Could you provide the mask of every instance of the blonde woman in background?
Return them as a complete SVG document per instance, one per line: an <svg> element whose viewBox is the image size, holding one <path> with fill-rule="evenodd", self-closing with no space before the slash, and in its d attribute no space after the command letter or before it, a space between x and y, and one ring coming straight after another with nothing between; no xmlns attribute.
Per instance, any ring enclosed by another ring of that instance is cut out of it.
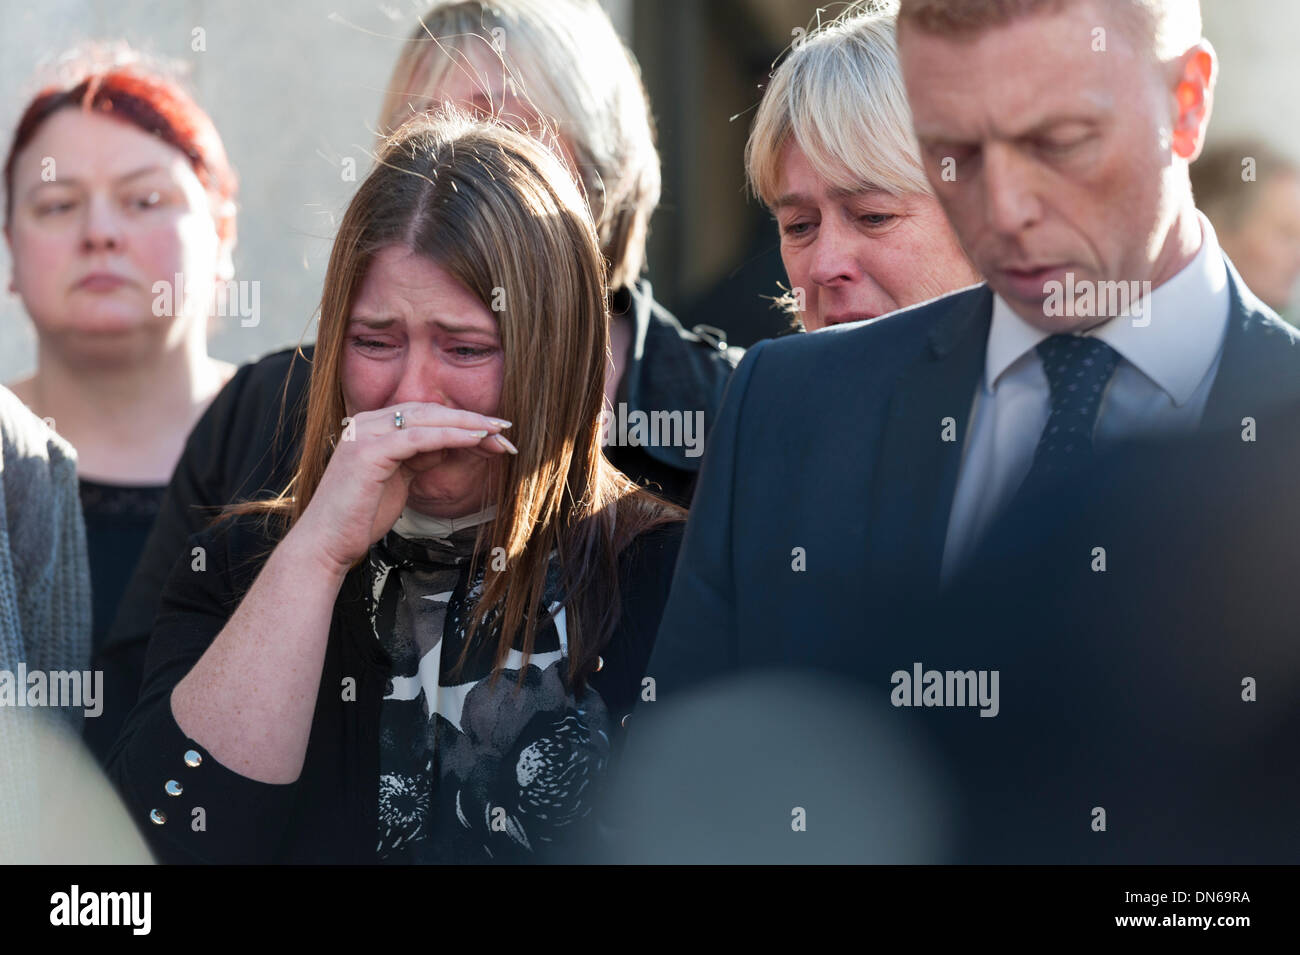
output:
<svg viewBox="0 0 1300 955"><path fill-rule="evenodd" d="M746 169L752 189L775 216L790 290L782 302L811 332L835 324L871 319L979 282L927 181L920 159L897 59L893 2L879 2L851 8L843 16L812 31L777 67L760 104L746 148Z"/></svg>
<svg viewBox="0 0 1300 955"><path fill-rule="evenodd" d="M609 267L612 363L605 377L605 402L620 420L634 412L677 412L702 426L675 445L609 444L605 453L620 469L680 504L690 503L704 438L741 350L727 347L708 330L686 331L655 301L649 281L644 278L648 225L660 198L660 167L646 95L636 63L595 0L461 0L432 5L409 37L393 71L380 114L381 132L390 131L413 114L451 102L533 133L554 128L559 147L585 191Z"/></svg>

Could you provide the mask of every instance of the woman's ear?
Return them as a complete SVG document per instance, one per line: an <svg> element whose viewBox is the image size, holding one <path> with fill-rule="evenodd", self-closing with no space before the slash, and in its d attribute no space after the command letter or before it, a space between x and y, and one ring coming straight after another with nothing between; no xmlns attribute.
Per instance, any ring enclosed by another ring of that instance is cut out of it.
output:
<svg viewBox="0 0 1300 955"><path fill-rule="evenodd" d="M234 277L233 251L237 239L236 216L236 204L231 200L225 200L214 211L218 241L217 267L216 272L218 279L224 282L231 282Z"/></svg>

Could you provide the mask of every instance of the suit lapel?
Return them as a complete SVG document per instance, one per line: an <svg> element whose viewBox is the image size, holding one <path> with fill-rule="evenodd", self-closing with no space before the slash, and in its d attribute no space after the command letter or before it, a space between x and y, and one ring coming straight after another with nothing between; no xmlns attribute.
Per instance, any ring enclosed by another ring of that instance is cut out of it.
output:
<svg viewBox="0 0 1300 955"><path fill-rule="evenodd" d="M992 310L992 292L984 285L934 323L922 352L902 373L890 403L875 471L872 499L869 549L871 574L882 575L891 589L903 586L925 590L937 587L947 526L976 390L982 374ZM944 421L951 417L954 441L943 441Z"/></svg>
<svg viewBox="0 0 1300 955"><path fill-rule="evenodd" d="M1255 298L1225 255L1229 279L1230 309L1222 356L1202 420L1202 430L1210 432L1240 432L1243 418L1259 419L1281 404L1300 401L1300 339L1296 331Z"/></svg>

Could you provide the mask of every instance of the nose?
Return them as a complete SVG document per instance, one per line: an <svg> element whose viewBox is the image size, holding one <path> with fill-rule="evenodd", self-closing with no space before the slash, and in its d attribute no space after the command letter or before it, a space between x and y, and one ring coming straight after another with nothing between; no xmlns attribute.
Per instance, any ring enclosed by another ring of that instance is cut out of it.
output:
<svg viewBox="0 0 1300 955"><path fill-rule="evenodd" d="M812 254L812 261L809 276L816 285L824 287L838 287L855 281L860 276L860 269L853 253L854 248L849 228L835 216L825 216L819 228Z"/></svg>
<svg viewBox="0 0 1300 955"><path fill-rule="evenodd" d="M985 149L983 181L988 224L993 230L1004 235L1015 235L1036 224L1041 218L1042 208L1030 177L1031 173L1027 165L1020 162L1013 149L1001 144L995 144Z"/></svg>
<svg viewBox="0 0 1300 955"><path fill-rule="evenodd" d="M85 252L92 252L104 250L118 251L124 243L120 220L110 201L104 196L93 196L87 201L82 233L82 247Z"/></svg>
<svg viewBox="0 0 1300 955"><path fill-rule="evenodd" d="M448 399L446 384L446 369L435 350L427 344L410 343L398 383L389 403L396 404L407 402L432 402L448 407L455 407Z"/></svg>

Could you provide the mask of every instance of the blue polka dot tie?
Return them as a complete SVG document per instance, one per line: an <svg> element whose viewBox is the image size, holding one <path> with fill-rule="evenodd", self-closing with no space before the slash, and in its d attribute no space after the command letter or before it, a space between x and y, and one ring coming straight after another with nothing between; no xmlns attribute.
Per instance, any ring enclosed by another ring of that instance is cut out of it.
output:
<svg viewBox="0 0 1300 955"><path fill-rule="evenodd" d="M1093 452L1093 434L1104 392L1120 360L1118 353L1106 343L1096 338L1056 334L1036 346L1050 386L1050 414L1039 441L1029 473L1022 487L1028 489L1040 487L1040 482L1057 479L1077 469L1091 459Z"/></svg>

